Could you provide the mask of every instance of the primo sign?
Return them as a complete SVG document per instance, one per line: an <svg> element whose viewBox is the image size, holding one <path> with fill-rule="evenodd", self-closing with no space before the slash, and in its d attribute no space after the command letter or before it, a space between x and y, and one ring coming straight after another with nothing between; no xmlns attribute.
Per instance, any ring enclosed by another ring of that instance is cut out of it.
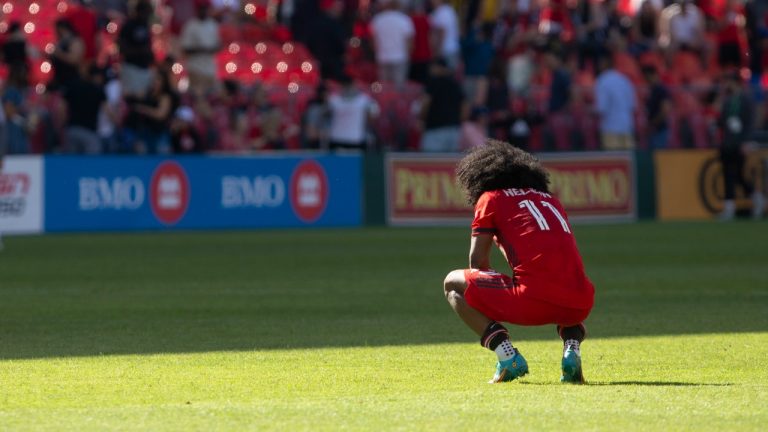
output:
<svg viewBox="0 0 768 432"><path fill-rule="evenodd" d="M537 155L549 173L551 190L560 200L566 209L571 220L587 221L616 220L634 220L636 213L636 199L634 165L634 158L631 152L587 152L568 154L547 154ZM466 224L470 222L473 210L467 203L462 192L456 183L455 168L461 156L456 154L430 155L390 154L387 160L388 219L390 224L418 225L445 224Z"/></svg>

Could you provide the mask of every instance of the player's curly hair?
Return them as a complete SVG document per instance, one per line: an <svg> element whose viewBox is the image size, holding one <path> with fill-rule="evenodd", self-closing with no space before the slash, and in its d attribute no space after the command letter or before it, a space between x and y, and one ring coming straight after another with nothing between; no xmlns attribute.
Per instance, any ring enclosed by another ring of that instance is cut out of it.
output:
<svg viewBox="0 0 768 432"><path fill-rule="evenodd" d="M549 193L548 180L548 174L534 156L508 143L488 138L485 145L471 150L458 164L456 172L458 185L463 189L470 204L474 206L484 192L494 190L510 188L518 188L523 189L530 188L542 192Z"/></svg>

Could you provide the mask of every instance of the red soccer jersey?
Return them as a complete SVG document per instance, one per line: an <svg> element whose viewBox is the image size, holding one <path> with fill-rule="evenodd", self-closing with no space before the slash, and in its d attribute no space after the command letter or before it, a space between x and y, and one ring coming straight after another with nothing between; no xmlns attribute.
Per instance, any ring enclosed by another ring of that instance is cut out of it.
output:
<svg viewBox="0 0 768 432"><path fill-rule="evenodd" d="M515 288L533 298L560 306L578 309L587 309L593 306L594 288L587 276L566 214L560 202L550 194L530 189L505 189L485 192L478 201L475 208L475 216L472 226L472 235L491 234L513 270Z"/></svg>

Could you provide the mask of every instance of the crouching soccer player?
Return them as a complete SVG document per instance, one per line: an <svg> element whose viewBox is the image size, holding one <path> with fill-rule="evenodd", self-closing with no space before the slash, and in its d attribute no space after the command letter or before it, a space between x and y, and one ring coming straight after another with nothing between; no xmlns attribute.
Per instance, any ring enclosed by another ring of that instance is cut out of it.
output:
<svg viewBox="0 0 768 432"><path fill-rule="evenodd" d="M495 352L499 357L492 383L510 381L528 373L527 361L511 343L508 332L501 322L525 326L555 324L564 344L561 381L579 383L584 381L581 365L580 346L586 335L583 323L593 307L594 287L586 275L567 216L560 202L548 192L548 174L533 156L504 142L489 140L485 146L474 149L460 161L457 170L458 181L475 209L469 255L469 269L451 271L445 279L444 287L446 298L456 313L481 339L481 345ZM489 257L494 241L512 269L511 277L491 270Z"/></svg>

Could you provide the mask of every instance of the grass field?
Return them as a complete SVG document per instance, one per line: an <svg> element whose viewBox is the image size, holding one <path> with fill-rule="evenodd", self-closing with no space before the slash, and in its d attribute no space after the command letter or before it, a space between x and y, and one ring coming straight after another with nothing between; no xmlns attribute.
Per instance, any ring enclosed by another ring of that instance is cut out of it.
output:
<svg viewBox="0 0 768 432"><path fill-rule="evenodd" d="M764 430L768 417L768 223L742 223L710 223L577 226L576 233L590 275L597 287L596 307L587 323L591 336L582 348L588 386L561 385L558 381L561 347L553 328L511 328L513 341L527 357L532 373L514 384L487 385L495 360L453 314L443 299L440 282L450 269L465 267L468 234L466 229L386 229L108 235L64 235L6 238L6 249L0 255L0 430L525 430Z"/></svg>

